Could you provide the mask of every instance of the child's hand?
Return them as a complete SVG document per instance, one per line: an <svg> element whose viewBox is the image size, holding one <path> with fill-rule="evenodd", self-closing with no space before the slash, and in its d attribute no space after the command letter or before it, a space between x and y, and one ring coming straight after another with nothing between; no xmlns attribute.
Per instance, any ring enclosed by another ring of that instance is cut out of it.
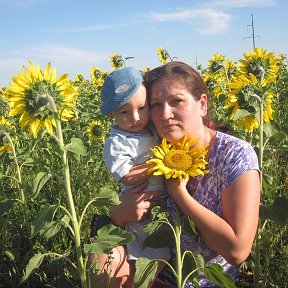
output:
<svg viewBox="0 0 288 288"><path fill-rule="evenodd" d="M134 166L130 169L129 173L122 177L120 180L121 183L128 186L131 185L136 185L146 180L147 180L150 175L147 173L148 169L152 167L154 164L150 163L152 164L143 163L145 164L139 164Z"/></svg>

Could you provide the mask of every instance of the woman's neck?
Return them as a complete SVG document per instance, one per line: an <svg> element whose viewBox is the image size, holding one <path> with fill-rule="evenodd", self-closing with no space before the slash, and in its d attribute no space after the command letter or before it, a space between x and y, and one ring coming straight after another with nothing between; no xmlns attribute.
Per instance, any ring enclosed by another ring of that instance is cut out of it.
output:
<svg viewBox="0 0 288 288"><path fill-rule="evenodd" d="M209 156L211 148L213 145L216 135L216 131L206 127L205 125L204 128L204 135L202 139L202 144L199 144L207 148L208 152L207 158Z"/></svg>

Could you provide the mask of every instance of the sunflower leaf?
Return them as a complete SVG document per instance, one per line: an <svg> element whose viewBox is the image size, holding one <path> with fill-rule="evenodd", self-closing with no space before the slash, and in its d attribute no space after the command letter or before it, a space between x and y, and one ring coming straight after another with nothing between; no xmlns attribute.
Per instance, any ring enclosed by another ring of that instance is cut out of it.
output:
<svg viewBox="0 0 288 288"><path fill-rule="evenodd" d="M186 233L190 235L194 235L199 237L199 234L194 223L189 216L186 216L184 219L184 229Z"/></svg>
<svg viewBox="0 0 288 288"><path fill-rule="evenodd" d="M168 219L169 213L166 211L160 208L160 206L156 206L152 208L150 216L150 220L149 223L147 223L143 229L146 232L150 234L155 231L161 228L164 223L168 223Z"/></svg>
<svg viewBox="0 0 288 288"><path fill-rule="evenodd" d="M70 143L65 147L66 150L71 152L77 154L84 156L88 155L87 154L87 152L86 148L83 143L81 139L77 138L72 138Z"/></svg>
<svg viewBox="0 0 288 288"><path fill-rule="evenodd" d="M233 120L238 120L243 118L251 114L251 113L247 111L242 109L238 109L235 114L233 118Z"/></svg>
<svg viewBox="0 0 288 288"><path fill-rule="evenodd" d="M233 281L229 275L228 273L224 272L223 268L221 265L213 263L213 264L210 265L205 267L204 270L204 274L206 278L210 280L221 288L236 288L236 287Z"/></svg>
<svg viewBox="0 0 288 288"><path fill-rule="evenodd" d="M35 255L29 260L29 262L26 267L24 276L21 279L21 284L27 281L31 275L31 273L41 265L43 260L46 255L44 254L39 253Z"/></svg>
<svg viewBox="0 0 288 288"><path fill-rule="evenodd" d="M148 287L150 282L155 279L155 276L157 271L158 265L158 261L156 260L150 260L146 258L137 258L136 265L136 272L134 278L135 283L138 288L144 288Z"/></svg>
<svg viewBox="0 0 288 288"><path fill-rule="evenodd" d="M46 204L43 210L38 213L33 221L32 220L31 227L31 234L32 238L34 236L42 230L45 225L53 220L54 216L56 212L59 207L59 205L54 205Z"/></svg>
<svg viewBox="0 0 288 288"><path fill-rule="evenodd" d="M34 164L34 160L31 158L27 158L26 160L25 158L25 162L21 165L24 166L24 165L27 166L32 166Z"/></svg>
<svg viewBox="0 0 288 288"><path fill-rule="evenodd" d="M160 248L164 248L169 247L170 243L172 243L173 239L173 235L171 232L171 228L166 225L162 225L159 229L156 230L146 237L143 243L143 249L147 247L156 248L154 249Z"/></svg>
<svg viewBox="0 0 288 288"><path fill-rule="evenodd" d="M112 224L108 224L103 227L97 231L96 243L88 244L84 245L84 252L87 254L91 252L93 252L97 254L105 253L106 254L110 253L111 249L118 246L129 243L133 241L134 241L135 237L134 235Z"/></svg>
<svg viewBox="0 0 288 288"><path fill-rule="evenodd" d="M51 173L47 172L39 172L35 178L34 179L32 185L32 199L35 199L38 194L43 187L50 178L52 175Z"/></svg>
<svg viewBox="0 0 288 288"><path fill-rule="evenodd" d="M278 131L277 130L271 123L264 123L263 126L264 132L267 138L268 137L272 137L273 135L273 138L279 136L278 137L278 138L282 136L283 138L281 139L283 139L285 135L283 135L285 134ZM277 133L277 136L276 135Z"/></svg>
<svg viewBox="0 0 288 288"><path fill-rule="evenodd" d="M202 255L197 253L194 253L190 251L186 251L184 255L183 256L183 261L182 276L184 280L187 277L190 281L194 281L194 280L200 273L200 272L204 270L204 259Z"/></svg>
<svg viewBox="0 0 288 288"><path fill-rule="evenodd" d="M70 220L69 216L68 215L64 215L64 217L59 221L60 220L49 222L40 230L40 235L42 235L47 239L48 239L52 237L58 233L63 225L68 225Z"/></svg>
<svg viewBox="0 0 288 288"><path fill-rule="evenodd" d="M105 206L108 207L112 205L116 205L120 204L119 195L117 192L111 189L104 187L102 188L101 188L94 199L95 200L94 205L94 206L99 207Z"/></svg>

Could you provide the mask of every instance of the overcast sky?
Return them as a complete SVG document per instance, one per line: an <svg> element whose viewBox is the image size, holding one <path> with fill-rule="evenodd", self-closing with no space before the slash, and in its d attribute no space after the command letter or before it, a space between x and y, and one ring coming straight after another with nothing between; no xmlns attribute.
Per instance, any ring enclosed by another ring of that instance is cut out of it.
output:
<svg viewBox="0 0 288 288"><path fill-rule="evenodd" d="M160 47L169 51L170 55L193 66L200 64L206 68L209 59L216 53L220 53L232 60L237 61L244 53L253 48L251 18L253 13L255 41L257 47L261 47L277 54L281 52L287 53L288 43L288 0L282 0L145 0L109 0L105 1L91 0L0 0L0 25L1 29L0 44L0 87L9 85L12 77L22 70L23 65L27 66L30 60L35 64L39 64L44 68L49 61L57 71L57 75L68 73L72 81L77 73L81 73L90 80L90 70L94 65L103 70L111 71L108 58L114 52L126 57L135 57L127 61L127 66L133 66L139 69L146 67L154 68L160 64L155 50Z"/></svg>

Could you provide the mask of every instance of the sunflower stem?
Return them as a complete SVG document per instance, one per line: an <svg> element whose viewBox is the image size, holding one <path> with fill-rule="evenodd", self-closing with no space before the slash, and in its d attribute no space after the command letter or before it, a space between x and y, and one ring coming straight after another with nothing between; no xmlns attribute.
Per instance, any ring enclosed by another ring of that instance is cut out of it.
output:
<svg viewBox="0 0 288 288"><path fill-rule="evenodd" d="M19 199L23 210L26 233L27 233L27 241L30 248L32 247L32 244L30 239L31 233L30 235L29 223L29 219L28 215L27 208L26 200L23 188L22 180L21 171L18 161L16 153L14 144L9 134L4 132L10 143L11 144L14 161L16 167L17 177L17 183L19 190Z"/></svg>
<svg viewBox="0 0 288 288"><path fill-rule="evenodd" d="M64 178L65 190L66 190L68 203L71 216L72 225L73 229L77 260L77 266L82 288L87 288L87 282L84 263L84 259L82 253L80 230L79 223L77 217L73 196L71 186L69 167L68 157L67 152L68 151L62 148L65 147L64 142L62 129L60 120L58 116L57 108L53 99L48 93L47 95L48 99L55 117L56 123L56 135L59 141L59 145L61 149L62 153L62 158Z"/></svg>
<svg viewBox="0 0 288 288"><path fill-rule="evenodd" d="M260 264L260 245L261 233L259 225L258 226L255 243L255 261L254 282L254 287L257 288L259 287ZM263 133L264 129L263 130L264 125L263 116L264 105L263 96L262 99L260 103L260 117L259 138L259 166L260 171L262 171L263 165L263 153L264 147L263 143L264 143L263 139L264 137ZM260 196L262 193L262 172L260 175Z"/></svg>
<svg viewBox="0 0 288 288"><path fill-rule="evenodd" d="M177 282L177 288L182 288L182 266L181 247L181 232L182 228L181 227L181 223L180 214L178 206L176 208L175 227L175 235L176 253L176 264Z"/></svg>

